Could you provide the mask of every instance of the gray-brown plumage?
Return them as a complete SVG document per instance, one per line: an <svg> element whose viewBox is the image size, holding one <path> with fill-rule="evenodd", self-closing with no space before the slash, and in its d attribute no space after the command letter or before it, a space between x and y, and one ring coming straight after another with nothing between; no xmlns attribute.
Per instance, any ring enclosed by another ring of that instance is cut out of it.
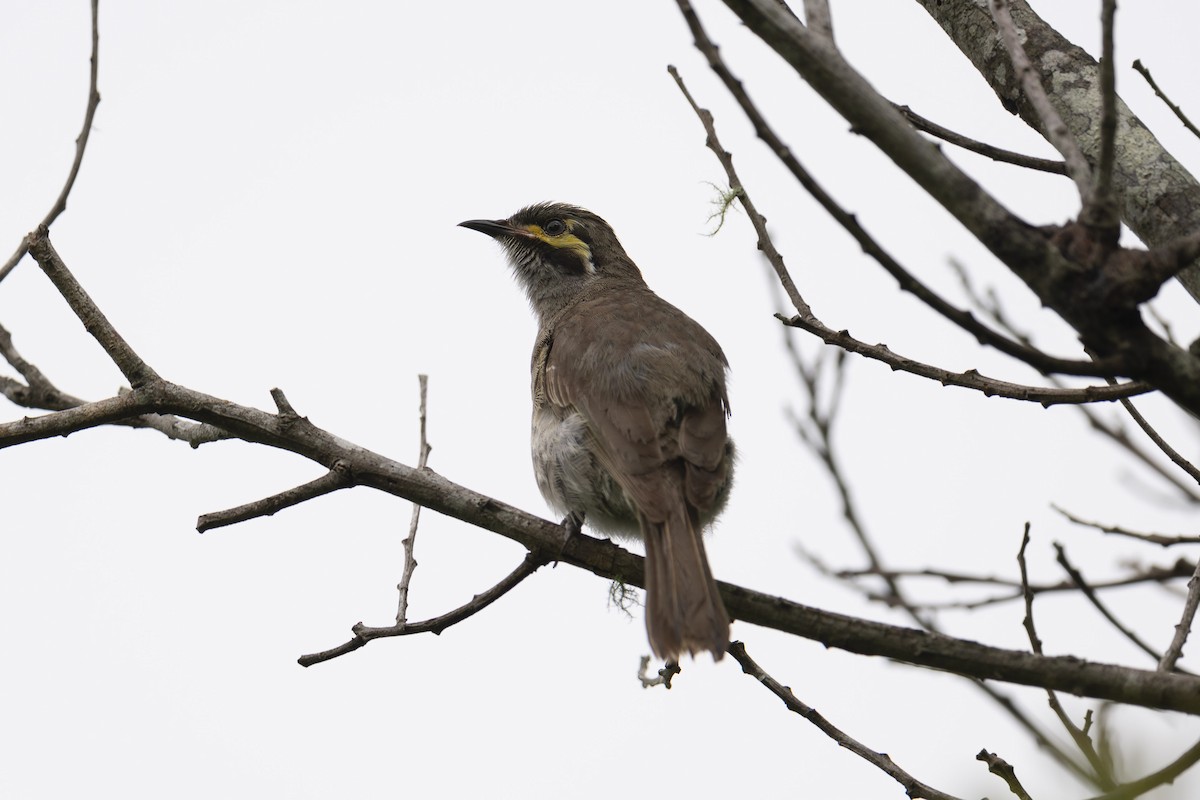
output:
<svg viewBox="0 0 1200 800"><path fill-rule="evenodd" d="M460 224L499 240L541 323L532 361L532 453L539 489L557 512L579 516L604 533L642 538L646 551L647 629L652 651L666 660L707 650L720 660L729 641L729 621L710 570L700 535L727 500L732 476L733 446L726 433L728 403L725 387L726 360L717 342L696 322L652 292L606 222L587 210L561 204L539 204L522 209L507 220L472 220Z"/></svg>

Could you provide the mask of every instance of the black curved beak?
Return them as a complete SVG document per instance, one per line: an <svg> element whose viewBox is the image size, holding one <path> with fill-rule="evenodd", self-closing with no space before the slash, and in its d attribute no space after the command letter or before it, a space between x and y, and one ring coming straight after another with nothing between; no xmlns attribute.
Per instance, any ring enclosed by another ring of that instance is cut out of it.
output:
<svg viewBox="0 0 1200 800"><path fill-rule="evenodd" d="M493 238L502 237L507 237L519 235L520 231L515 229L503 220L493 220L477 219L460 222L459 226L474 230L485 234Z"/></svg>

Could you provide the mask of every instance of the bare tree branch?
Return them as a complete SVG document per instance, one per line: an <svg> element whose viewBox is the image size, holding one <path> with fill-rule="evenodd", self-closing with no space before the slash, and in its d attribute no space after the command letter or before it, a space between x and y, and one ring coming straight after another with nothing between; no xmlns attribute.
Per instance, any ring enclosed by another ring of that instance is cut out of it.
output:
<svg viewBox="0 0 1200 800"><path fill-rule="evenodd" d="M638 678L643 688L650 688L654 686L662 685L669 691L673 678L681 672L681 668L677 662L669 662L657 671L655 677L650 677L648 673L649 664L651 660L650 656L643 656L640 660Z"/></svg>
<svg viewBox="0 0 1200 800"><path fill-rule="evenodd" d="M1078 145L1058 112L1051 103L1042 86L1040 75L1027 56L1009 10L1007 0L990 0L990 7L993 19L1008 52L1024 94L1037 113L1042 123L1042 128L1049 141L1063 157L1068 175L1076 185L1082 202L1086 202L1092 191L1091 170Z"/></svg>
<svg viewBox="0 0 1200 800"><path fill-rule="evenodd" d="M1168 107L1188 130L1200 139L1200 130L1190 120L1179 106L1171 101L1160 88L1153 78L1149 70L1140 59L1135 59L1132 66L1146 81L1155 93Z"/></svg>
<svg viewBox="0 0 1200 800"><path fill-rule="evenodd" d="M83 288L70 275L51 243L46 226L40 226L37 230L26 237L27 247L56 288L72 308L86 329L97 341L128 380L132 389L136 390L147 383L159 380L159 376L140 358L113 327Z"/></svg>
<svg viewBox="0 0 1200 800"><path fill-rule="evenodd" d="M247 441L284 449L330 467L340 459L348 462L355 484L387 492L510 538L532 551L560 552L560 560L612 580L643 587L643 560L611 543L582 535L572 537L563 548L562 527L450 482L428 470L416 470L327 433L293 411L271 414L223 400L157 378L124 395L78 408L0 425L0 448L72 432L144 413L172 413L220 427ZM1138 705L1200 713L1200 680L1185 675L1156 673L1065 658L1042 657L830 613L723 583L718 585L732 617L858 653L883 656L919 665L951 670L967 676L1043 686ZM103 315L93 315L73 277L60 261L55 268L74 312L94 320L94 337L109 344L119 338ZM116 356L127 359L129 354L113 346ZM41 247L30 251L48 255Z"/></svg>
<svg viewBox="0 0 1200 800"><path fill-rule="evenodd" d="M91 0L91 44L90 71L88 97L82 129L76 140L76 152L66 181L53 205L38 227L48 228L65 211L68 198L78 175L93 125L94 117L101 98L98 89L98 54L99 40L98 17L98 0ZM23 239L15 252L0 268L0 282L4 279L16 266L28 251L28 239Z"/></svg>
<svg viewBox="0 0 1200 800"><path fill-rule="evenodd" d="M361 648L374 639L425 633L439 634L444 630L478 613L506 594L549 561L541 552L530 552L516 569L494 586L473 598L470 602L446 614L420 622L398 622L395 626L371 627L358 623L352 626L353 638L342 645L317 653L302 656L297 660L301 666L308 667L349 653Z"/></svg>
<svg viewBox="0 0 1200 800"><path fill-rule="evenodd" d="M810 30L819 35L826 38L833 44L834 38L833 29L828 0L804 0L805 23Z"/></svg>
<svg viewBox="0 0 1200 800"><path fill-rule="evenodd" d="M1079 587L1084 595L1109 623L1136 646L1160 664L1163 655L1156 651L1146 643L1133 631L1121 623L1100 599L1094 590L1079 571L1067 558L1064 547L1059 543L1055 542L1056 559L1072 579Z"/></svg>
<svg viewBox="0 0 1200 800"><path fill-rule="evenodd" d="M827 720L824 716L798 699L790 688L781 684L761 668L748 654L742 641L735 641L730 644L728 652L741 665L743 672L758 681L782 701L788 709L807 720L840 746L849 750L876 767L903 786L908 797L932 800L959 800L953 796L937 790L918 780L898 766L886 753L876 752L850 736Z"/></svg>
<svg viewBox="0 0 1200 800"><path fill-rule="evenodd" d="M1076 403L1115 400L1114 387L1087 387L1075 390L1026 386L986 377L974 370L958 373L936 367L896 354L883 344L871 345L854 338L846 330L836 331L821 322L801 295L767 232L765 219L756 210L733 168L731 155L721 147L712 122L711 113L697 105L674 67L667 67L708 133L707 143L725 169L730 182L731 192L736 194L758 235L758 246L775 269L781 283L798 314L792 317L776 316L785 324L805 330L819 337L828 344L887 364L894 370L899 370L937 381L943 384L973 389L987 396L998 396L1038 403L1047 406L1062 403ZM1146 385L1134 382L1122 385L1121 393L1137 394L1146 390ZM691 10L685 0L679 0L681 7Z"/></svg>
<svg viewBox="0 0 1200 800"><path fill-rule="evenodd" d="M1121 135L1116 142L1118 197L1122 219L1140 239L1152 248L1200 229L1200 184L1158 141L1148 127L1119 99L1117 105ZM1037 66L1056 80L1046 86L1089 162L1099 162L1099 137L1092 135L1098 125L1096 99L1101 91L1098 63L1083 49L1071 43L1035 13L1025 0L1008 0L1011 11L1023 33L1023 48ZM1005 49L996 45L996 31L986 4L965 0L917 0L973 64L1007 110L1017 114L1034 129L1041 130L1038 115L1023 96ZM1193 297L1200 298L1200 268L1192 267L1177 276ZM1170 213L1163 213L1164 204L1170 207Z"/></svg>
<svg viewBox="0 0 1200 800"><path fill-rule="evenodd" d="M1086 404L1073 404L1093 429L1123 448L1179 491L1188 502L1200 502L1200 494L1194 484L1182 481L1173 471L1168 470L1145 449L1132 439L1121 424L1108 422ZM996 325L1022 343L1032 345L1032 340L1027 332L1019 330L1006 312L994 291L990 290L984 295L976 287L965 267L956 260L951 260L950 265L958 276L961 284L974 305ZM1062 382L1050 375L1050 383L1062 386Z"/></svg>
<svg viewBox="0 0 1200 800"><path fill-rule="evenodd" d="M1175 633L1158 666L1159 671L1169 672L1174 670L1178 661L1182 657L1183 649L1191 630L1197 610L1200 605L1200 561L1198 561L1196 569L1188 582L1188 590L1180 621L1175 627Z"/></svg>
<svg viewBox="0 0 1200 800"><path fill-rule="evenodd" d="M1107 533L1134 538L1154 544L1167 547L1178 544L1200 544L1200 536L1180 535L1170 536L1159 534L1135 532L1118 526L1109 526L1096 522L1084 520L1056 505L1051 505L1052 508L1073 523L1093 528Z"/></svg>
<svg viewBox="0 0 1200 800"><path fill-rule="evenodd" d="M985 750L981 750L977 755L976 759L988 765L989 772L1003 779L1007 785L1010 792L1020 800L1032 800L1031 796L1027 793L1015 774L1015 769L1002 758Z"/></svg>
<svg viewBox="0 0 1200 800"><path fill-rule="evenodd" d="M402 542L404 554L404 564L401 579L397 587L399 597L396 621L397 626L406 625L409 593L412 577L417 565L414 554L415 540L418 528L421 505L413 504L408 535ZM419 382L419 449L417 469L425 469L431 449L427 440L427 397L428 375L422 374L418 376Z"/></svg>
<svg viewBox="0 0 1200 800"><path fill-rule="evenodd" d="M1191 477L1195 482L1200 483L1200 470L1177 451L1164 439L1127 398L1120 398L1119 401L1128 414L1158 448L1177 466Z"/></svg>
<svg viewBox="0 0 1200 800"><path fill-rule="evenodd" d="M841 55L768 0L724 0L762 41L777 51L859 133L867 137L960 222L1047 305L1079 332L1084 345L1105 358L1126 359L1131 377L1147 380L1183 407L1200 416L1200 358L1161 339L1146 327L1136 307L1154 286L1145 269L1150 256L1143 251L1103 248L1085 226L1075 223L1040 230L1021 220L975 182L910 125Z"/></svg>
<svg viewBox="0 0 1200 800"><path fill-rule="evenodd" d="M721 80L754 126L756 134L772 151L805 189L858 243L862 249L894 277L902 290L909 292L945 318L975 337L977 341L1027 363L1045 374L1053 372L1076 375L1111 375L1120 373L1120 365L1099 363L1094 360L1074 360L1055 357L1022 343L1011 340L983 324L969 312L955 307L931 290L898 262L867 232L854 215L842 208L802 165L791 150L774 131L747 93L742 83L730 70L687 0L677 0L697 47L706 58L712 70ZM689 101L703 122L706 118L689 96ZM710 122L705 123L706 131L711 127Z"/></svg>
<svg viewBox="0 0 1200 800"><path fill-rule="evenodd" d="M314 480L275 495L230 509L201 515L198 519L196 528L199 533L261 517L273 515L279 511L352 485L349 463L342 461L337 461L326 474Z"/></svg>
<svg viewBox="0 0 1200 800"><path fill-rule="evenodd" d="M896 105L897 110L916 128L954 145L987 157L993 160L1031 169L1055 174L1066 175L1065 162L1028 156L984 143L959 134L933 122L918 114L906 105Z"/></svg>
<svg viewBox="0 0 1200 800"><path fill-rule="evenodd" d="M1102 30L1102 57L1100 62L1101 116L1099 128L1100 138L1098 162L1091 191L1086 196L1081 218L1085 223L1099 229L1101 239L1116 247L1120 231L1120 220L1113 192L1113 173L1117 122L1114 53L1114 19L1116 8L1116 0L1103 0L1101 16Z"/></svg>
<svg viewBox="0 0 1200 800"><path fill-rule="evenodd" d="M1143 795L1151 790L1160 786L1170 784L1184 772L1200 760L1200 743L1199 741L1166 767L1139 780L1130 782L1103 794L1088 799L1091 800L1132 800Z"/></svg>
<svg viewBox="0 0 1200 800"><path fill-rule="evenodd" d="M1116 785L1110 766L1094 747L1086 726L1083 730L1073 723L1063 707L1055 691L1047 690L1048 704L1087 761L1092 771L1088 775L1089 781L1103 789L1109 789ZM1017 557L1025 606L1025 614L1022 624L1026 628L1032 651L1039 655L1043 655L1043 642L1037 635L1033 612L1033 593L1030 589L1025 555L1030 539L1030 526L1028 522L1024 526L1023 536Z"/></svg>

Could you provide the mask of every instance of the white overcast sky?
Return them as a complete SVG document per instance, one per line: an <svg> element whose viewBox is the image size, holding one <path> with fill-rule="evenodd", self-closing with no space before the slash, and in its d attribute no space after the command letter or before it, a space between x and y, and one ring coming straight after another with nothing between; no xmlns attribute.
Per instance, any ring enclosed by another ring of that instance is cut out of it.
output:
<svg viewBox="0 0 1200 800"><path fill-rule="evenodd" d="M1031 383L1036 374L984 352L898 289L781 171L709 72L673 2L102 2L101 103L80 180L51 236L66 262L132 345L166 378L261 409L280 386L300 412L337 435L412 464L416 456L417 373L429 373L430 466L453 481L545 516L528 461L528 355L535 324L494 243L455 224L556 198L605 215L656 290L700 321L722 342L732 364L732 426L741 454L737 489L708 549L718 578L839 612L905 622L806 567L793 553L797 541L834 566L862 566L830 482L785 422L799 392L781 350L771 288L744 216L737 212L710 238L712 186L725 180L665 66L675 63L716 123L808 299L825 322L922 360ZM339 493L265 519L197 536L195 518L314 479L321 469L292 455L231 442L190 449L149 432L100 430L2 451L0 795L6 798L645 797L903 797L899 786L786 711L732 662L687 664L673 691L641 689L634 674L646 644L642 621L607 606L607 583L566 566L543 570L481 615L441 635L378 641L350 656L305 670L294 659L345 641L351 623L386 624L393 614L409 505L366 489ZM1023 522L1033 522L1032 573L1055 580L1054 539L1094 578L1116 574L1120 557L1167 563L1175 557L1067 526L1048 504L1127 527L1194 532L1195 520L1153 476L1089 434L1078 413L979 397L853 359L838 434L839 451L887 563L1011 575ZM1036 796L1083 796L964 680L835 651L738 622L733 630L762 665L830 719L926 782L964 798L1005 793L973 756L984 747L1010 760ZM698 3L711 34L800 159L913 271L960 303L951 256L1003 295L1051 349L1070 354L1073 338L961 230L715 2ZM87 2L11 0L0 6L0 257L47 211L65 176L85 104L90 29ZM1046 157L1050 147L1002 109L977 74L915 2L848 0L833 3L839 44L886 96L969 135ZM1200 150L1127 65L1141 57L1176 100L1200 118L1194 39L1200 8L1191 3L1123 3L1118 16L1118 80L1124 98L1185 164ZM30 260L0 285L0 319L24 354L66 391L95 400L115 393L122 380ZM411 616L424 619L460 604L513 569L523 554L513 543L427 511L422 517ZM1151 667L1080 602L1054 598L1038 605L1046 651ZM1071 184L954 152L954 158L1033 224L1062 222L1076 211ZM1147 770L1161 766L1200 734L1193 720L1129 712L1115 715L1131 756ZM1017 604L940 619L951 633L1006 647L1026 648ZM1177 619L1179 598L1151 590L1110 595L1122 614L1161 648ZM1095 54L1099 2L1035 3L1068 37ZM1173 285L1160 301L1185 340L1200 334L1195 306ZM1160 402L1145 407L1187 454L1196 455L1195 432ZM1012 687L1031 715L1053 730L1042 693ZM1200 792L1195 776L1159 798ZM1069 701L1077 720L1093 704Z"/></svg>

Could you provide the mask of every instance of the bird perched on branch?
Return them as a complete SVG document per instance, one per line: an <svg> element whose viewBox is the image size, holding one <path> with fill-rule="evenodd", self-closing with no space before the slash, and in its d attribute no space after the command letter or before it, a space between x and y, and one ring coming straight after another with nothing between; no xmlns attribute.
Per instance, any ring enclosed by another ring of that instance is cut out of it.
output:
<svg viewBox="0 0 1200 800"><path fill-rule="evenodd" d="M646 621L650 646L658 657L675 661L683 653L709 652L720 660L729 642L729 619L709 567L701 535L725 505L731 485L735 449L725 430L729 407L725 385L728 363L717 342L702 326L652 292L606 222L589 211L565 204L547 203L526 207L505 220L467 220L460 225L489 235L505 248L508 259L538 318L539 330L532 357L532 454L538 486L549 504L577 527L582 521L607 534L643 539L646 552Z"/></svg>

